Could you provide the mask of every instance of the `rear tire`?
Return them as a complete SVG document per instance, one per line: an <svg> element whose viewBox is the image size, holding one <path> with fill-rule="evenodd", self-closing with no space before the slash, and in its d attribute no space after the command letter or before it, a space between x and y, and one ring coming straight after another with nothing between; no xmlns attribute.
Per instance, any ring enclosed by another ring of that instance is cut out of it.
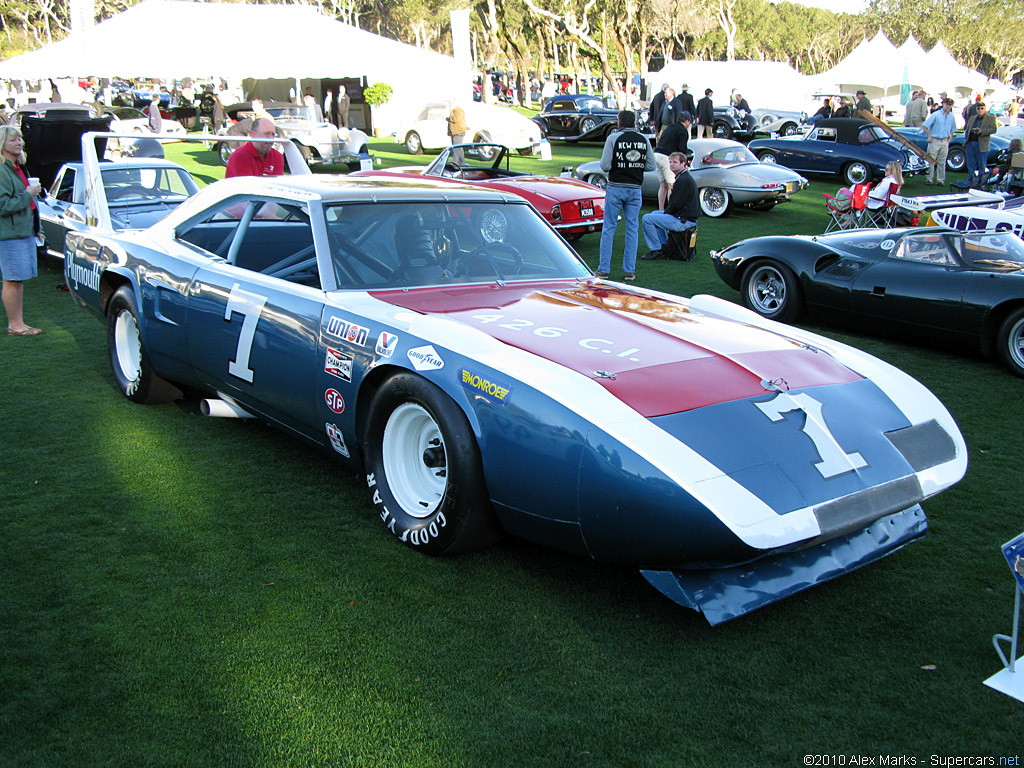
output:
<svg viewBox="0 0 1024 768"><path fill-rule="evenodd" d="M123 395L130 400L142 404L154 404L166 402L180 398L182 394L176 387L154 373L143 343L139 321L139 312L132 289L128 286L121 286L110 300L107 310L107 342L114 378Z"/></svg>
<svg viewBox="0 0 1024 768"><path fill-rule="evenodd" d="M367 482L381 519L390 532L406 544L431 555L448 555L481 548L497 540L500 530L485 488L480 456L475 437L464 413L446 394L425 379L410 373L400 373L386 380L372 399L363 442Z"/></svg>
<svg viewBox="0 0 1024 768"><path fill-rule="evenodd" d="M949 147L946 160L947 170L955 172L963 172L966 168L966 157L965 152L962 147Z"/></svg>
<svg viewBox="0 0 1024 768"><path fill-rule="evenodd" d="M997 339L997 346L1000 359L1010 372L1019 377L1024 377L1024 308L1017 310L1010 314L1000 327Z"/></svg>
<svg viewBox="0 0 1024 768"><path fill-rule="evenodd" d="M423 151L422 141L419 135L416 131L410 131L405 140L405 146L409 154L416 155L421 154Z"/></svg>
<svg viewBox="0 0 1024 768"><path fill-rule="evenodd" d="M713 187L704 187L699 190L699 201L702 212L707 216L714 218L725 217L728 213L731 202L731 198L728 191L724 189Z"/></svg>

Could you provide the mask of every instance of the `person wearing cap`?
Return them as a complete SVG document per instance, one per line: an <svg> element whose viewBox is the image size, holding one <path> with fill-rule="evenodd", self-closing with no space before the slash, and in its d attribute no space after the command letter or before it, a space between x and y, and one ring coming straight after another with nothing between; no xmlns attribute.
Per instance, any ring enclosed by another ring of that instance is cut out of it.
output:
<svg viewBox="0 0 1024 768"><path fill-rule="evenodd" d="M696 114L696 105L693 97L688 91L688 84L684 82L680 87L677 97L681 103L682 107L682 111L688 112L691 116Z"/></svg>
<svg viewBox="0 0 1024 768"><path fill-rule="evenodd" d="M692 115L688 112L683 111L677 115L674 123L664 128L655 148L654 153L657 174L659 179L659 190L658 195L659 211L664 211L670 193L677 174L669 169L669 158L672 153L679 152L686 154L692 121Z"/></svg>
<svg viewBox="0 0 1024 768"><path fill-rule="evenodd" d="M872 111L872 105L869 99L868 99L864 90L858 90L855 95L857 96L856 109L858 111Z"/></svg>
<svg viewBox="0 0 1024 768"><path fill-rule="evenodd" d="M925 184L930 186L936 183L934 180L937 174L938 182L940 186L945 184L946 160L950 139L953 135L956 127L955 118L952 113L953 99L946 98L943 102L941 109L931 113L925 121L922 126L928 140L927 151L935 160L935 165L929 167Z"/></svg>
<svg viewBox="0 0 1024 768"><path fill-rule="evenodd" d="M710 88L705 89L705 95L697 104L697 108L698 138L713 138L714 112L712 97L714 91Z"/></svg>
<svg viewBox="0 0 1024 768"><path fill-rule="evenodd" d="M979 188L981 184L981 178L986 168L986 160L990 147L990 137L997 131L997 124L994 116L988 113L987 106L984 102L977 102L975 112L966 122L964 133L964 148L967 164L969 184L971 188Z"/></svg>

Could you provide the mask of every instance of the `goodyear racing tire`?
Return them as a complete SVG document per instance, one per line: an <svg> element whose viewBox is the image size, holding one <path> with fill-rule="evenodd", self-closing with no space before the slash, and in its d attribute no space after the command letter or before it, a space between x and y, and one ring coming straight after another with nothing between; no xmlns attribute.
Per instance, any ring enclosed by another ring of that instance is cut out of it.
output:
<svg viewBox="0 0 1024 768"><path fill-rule="evenodd" d="M475 437L466 416L446 394L423 378L410 373L399 373L384 382L371 401L363 444L367 482L381 519L388 530L406 544L433 556L448 555L481 548L497 540L500 530L485 487L480 456Z"/></svg>
<svg viewBox="0 0 1024 768"><path fill-rule="evenodd" d="M156 404L178 399L182 393L176 387L157 375L152 369L143 343L139 322L139 313L132 288L123 285L112 297L107 307L107 342L114 378L121 391L128 399L141 404Z"/></svg>
<svg viewBox="0 0 1024 768"><path fill-rule="evenodd" d="M741 293L744 306L762 316L768 319L786 323L792 322L799 317L801 310L801 302L798 283L795 275L786 266L768 261L758 261L746 270L742 279Z"/></svg>
<svg viewBox="0 0 1024 768"><path fill-rule="evenodd" d="M998 334L997 343L998 352L1001 360L1008 370L1016 376L1024 377L1024 309L1017 309L1008 316L1001 326Z"/></svg>

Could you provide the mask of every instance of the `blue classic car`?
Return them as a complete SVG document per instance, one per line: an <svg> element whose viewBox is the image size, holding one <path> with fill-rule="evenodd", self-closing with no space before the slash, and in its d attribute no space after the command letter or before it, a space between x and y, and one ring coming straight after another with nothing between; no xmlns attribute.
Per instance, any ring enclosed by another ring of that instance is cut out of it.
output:
<svg viewBox="0 0 1024 768"><path fill-rule="evenodd" d="M964 135L961 131L951 139L946 160L946 166L949 171L959 172L966 170L966 157L964 151ZM1010 140L1002 136L992 135L990 139L990 148L987 158L988 165L994 165L1001 162L1003 153L1009 146ZM905 127L894 129L921 149L927 151L928 141L923 129L919 127Z"/></svg>
<svg viewBox="0 0 1024 768"><path fill-rule="evenodd" d="M927 163L886 133L882 128L867 120L859 118L832 118L818 121L807 135L753 140L748 146L762 162L776 162L797 171L803 172L838 175L849 185L864 183L884 176L886 164L891 161L899 162L906 176L927 171Z"/></svg>
<svg viewBox="0 0 1024 768"><path fill-rule="evenodd" d="M211 184L143 233L87 231L68 234L65 278L77 301L103 319L114 382L125 397L140 404L174 399L184 391L205 393L203 413L257 416L321 447L363 475L381 528L422 553L443 555L485 546L504 532L586 557L635 567L663 594L719 623L869 563L923 534L928 524L919 503L959 481L968 466L965 443L949 412L922 385L882 361L831 340L765 320L733 303L702 295L689 300L597 278L530 204L512 193L420 181L304 175L233 178Z"/></svg>

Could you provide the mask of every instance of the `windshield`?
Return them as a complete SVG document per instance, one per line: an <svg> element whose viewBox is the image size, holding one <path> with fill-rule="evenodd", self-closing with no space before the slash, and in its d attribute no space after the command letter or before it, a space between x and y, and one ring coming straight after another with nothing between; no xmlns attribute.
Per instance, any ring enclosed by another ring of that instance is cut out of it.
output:
<svg viewBox="0 0 1024 768"><path fill-rule="evenodd" d="M962 237L960 248L962 258L967 264L978 268L1000 270L1024 268L1024 242L1017 236L1008 232L969 234Z"/></svg>
<svg viewBox="0 0 1024 768"><path fill-rule="evenodd" d="M530 205L476 202L460 204L419 203L340 204L325 206L325 219L337 284L341 289L396 288L500 281L504 283L543 279L589 277L590 270Z"/></svg>
<svg viewBox="0 0 1024 768"><path fill-rule="evenodd" d="M308 120L312 119L307 108L298 106L291 107L271 107L266 110L275 120L284 119L297 119Z"/></svg>
<svg viewBox="0 0 1024 768"><path fill-rule="evenodd" d="M185 199L199 190L192 177L183 169L175 168L130 167L102 169L102 182L108 202L112 207L129 204L136 204L142 201L147 202Z"/></svg>

